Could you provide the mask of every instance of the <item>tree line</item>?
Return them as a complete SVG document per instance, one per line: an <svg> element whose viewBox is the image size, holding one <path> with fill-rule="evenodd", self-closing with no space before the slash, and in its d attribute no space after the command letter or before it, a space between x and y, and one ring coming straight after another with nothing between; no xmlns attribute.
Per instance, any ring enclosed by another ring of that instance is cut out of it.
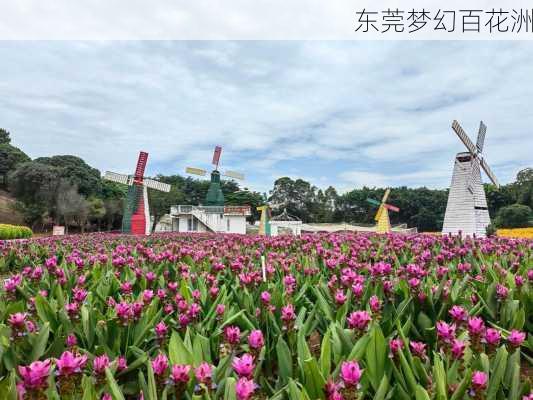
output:
<svg viewBox="0 0 533 400"><path fill-rule="evenodd" d="M60 155L31 159L20 149L12 145L9 132L0 129L0 187L17 199L16 208L24 217L26 223L35 230L48 230L56 223L81 231L90 230L116 230L120 228L127 186L101 179L100 171L90 166L81 158L71 155ZM253 222L259 218L256 207L268 201L275 215L283 210L307 223L318 222L373 224L376 207L366 201L368 197L380 201L386 188L359 188L340 194L331 186L326 189L318 188L305 180L283 177L276 180L268 195L242 188L234 181L222 181L222 190L228 205L251 205L253 212L249 222ZM405 223L410 227L416 227L421 231L439 231L442 227L447 200L448 190L421 188L393 187L387 203L400 207L400 212L390 212L391 224ZM201 180L179 175L157 175L156 179L171 185L170 193L149 190L150 209L154 219L154 226L169 210L173 204L202 204L209 186L209 180ZM496 216L501 209L515 204L533 208L533 168L528 168L519 172L515 182L502 186L498 189L491 185L485 185L489 210L492 217Z"/></svg>

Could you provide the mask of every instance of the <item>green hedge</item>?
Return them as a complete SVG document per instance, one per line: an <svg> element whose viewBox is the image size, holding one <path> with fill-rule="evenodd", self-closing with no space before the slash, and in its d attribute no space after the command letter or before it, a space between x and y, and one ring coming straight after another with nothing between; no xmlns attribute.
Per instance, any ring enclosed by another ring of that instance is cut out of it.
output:
<svg viewBox="0 0 533 400"><path fill-rule="evenodd" d="M0 240L29 238L34 234L30 228L23 226L19 226L4 224L0 224Z"/></svg>

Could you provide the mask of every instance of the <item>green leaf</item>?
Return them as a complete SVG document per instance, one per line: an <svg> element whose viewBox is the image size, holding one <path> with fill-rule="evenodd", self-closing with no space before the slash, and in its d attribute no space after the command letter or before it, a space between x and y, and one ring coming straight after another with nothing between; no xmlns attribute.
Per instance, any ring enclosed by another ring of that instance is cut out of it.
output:
<svg viewBox="0 0 533 400"><path fill-rule="evenodd" d="M331 336L329 328L323 338L321 346L320 363L321 371L324 376L329 376L331 367Z"/></svg>
<svg viewBox="0 0 533 400"><path fill-rule="evenodd" d="M172 364L193 364L193 356L189 350L186 347L178 332L173 330L169 344L169 358Z"/></svg>
<svg viewBox="0 0 533 400"><path fill-rule="evenodd" d="M430 397L426 390L421 386L419 385L416 386L415 394L416 400L430 400Z"/></svg>
<svg viewBox="0 0 533 400"><path fill-rule="evenodd" d="M326 381L320 372L318 365L318 363L314 357L311 357L304 361L303 365L304 367L305 383L305 387L307 392L312 399L324 399L324 389Z"/></svg>
<svg viewBox="0 0 533 400"><path fill-rule="evenodd" d="M382 379L378 388L373 398L373 400L384 400L388 392L390 386L389 381L386 374L384 374Z"/></svg>
<svg viewBox="0 0 533 400"><path fill-rule="evenodd" d="M464 396L471 383L471 379L472 373L471 369L467 369L463 378L451 397L450 400L458 400L463 399Z"/></svg>
<svg viewBox="0 0 533 400"><path fill-rule="evenodd" d="M279 336L276 346L277 359L278 361L279 377L284 385L288 382L288 378L291 378L293 375L293 365L291 353L289 348L287 344L284 340L282 336Z"/></svg>
<svg viewBox="0 0 533 400"><path fill-rule="evenodd" d="M30 359L32 362L38 360L45 352L49 336L50 330L50 326L48 321L41 326L40 330L37 335L33 336L32 341L31 339L32 348L30 356Z"/></svg>
<svg viewBox="0 0 533 400"><path fill-rule="evenodd" d="M112 373L109 368L105 368L105 373L109 388L111 393L110 393L113 399L116 400L125 400L125 399L117 383L114 378Z"/></svg>
<svg viewBox="0 0 533 400"><path fill-rule="evenodd" d="M370 339L366 348L366 353L365 357L367 366L367 375L374 390L377 390L385 373L386 347L384 336L378 324L375 324L372 328L369 334L370 335Z"/></svg>
<svg viewBox="0 0 533 400"><path fill-rule="evenodd" d="M236 400L236 382L235 378L232 377L228 377L225 383L224 400Z"/></svg>
<svg viewBox="0 0 533 400"><path fill-rule="evenodd" d="M447 389L446 374L443 362L439 355L435 353L434 360L434 364L433 371L436 387L436 400L447 400Z"/></svg>
<svg viewBox="0 0 533 400"><path fill-rule="evenodd" d="M507 364L508 353L505 346L501 346L498 350L495 357L494 357L492 370L490 374L490 378L487 393L487 400L492 400L496 399L498 392L501 387L501 383L504 376Z"/></svg>

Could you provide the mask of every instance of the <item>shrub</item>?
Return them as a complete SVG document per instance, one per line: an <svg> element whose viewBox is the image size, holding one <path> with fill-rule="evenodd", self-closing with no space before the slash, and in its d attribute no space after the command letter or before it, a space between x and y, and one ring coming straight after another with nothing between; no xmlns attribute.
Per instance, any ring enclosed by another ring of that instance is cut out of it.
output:
<svg viewBox="0 0 533 400"><path fill-rule="evenodd" d="M527 227L531 224L529 222L532 215L532 211L529 206L517 204L514 204L509 206L504 207L499 210L496 217L495 222L496 227L501 228L522 228Z"/></svg>
<svg viewBox="0 0 533 400"><path fill-rule="evenodd" d="M29 238L34 234L30 228L23 226L19 226L4 224L0 224L0 240L19 239L25 238Z"/></svg>
<svg viewBox="0 0 533 400"><path fill-rule="evenodd" d="M486 227L486 235L489 237L496 235L497 231L497 230L494 224L492 223Z"/></svg>

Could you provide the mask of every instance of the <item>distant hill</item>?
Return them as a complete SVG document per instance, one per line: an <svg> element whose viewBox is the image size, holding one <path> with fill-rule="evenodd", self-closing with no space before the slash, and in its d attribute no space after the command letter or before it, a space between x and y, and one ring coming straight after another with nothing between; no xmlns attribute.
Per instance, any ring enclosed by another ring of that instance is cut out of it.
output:
<svg viewBox="0 0 533 400"><path fill-rule="evenodd" d="M15 203L15 199L7 192L0 190L0 223L15 224L23 224L24 222L21 214L17 213L11 206Z"/></svg>

